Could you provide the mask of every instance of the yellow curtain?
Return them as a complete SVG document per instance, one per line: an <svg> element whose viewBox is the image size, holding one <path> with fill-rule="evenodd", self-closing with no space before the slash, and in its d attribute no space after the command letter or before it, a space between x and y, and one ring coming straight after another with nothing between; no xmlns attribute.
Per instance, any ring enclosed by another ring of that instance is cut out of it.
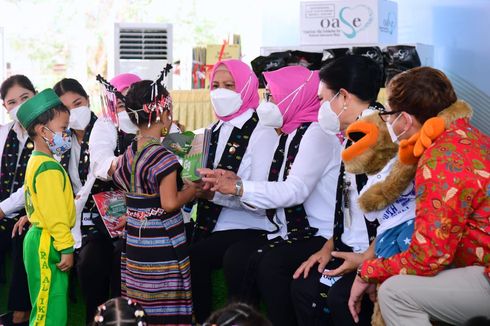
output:
<svg viewBox="0 0 490 326"><path fill-rule="evenodd" d="M178 121L185 126L186 130L193 130L206 127L216 120L209 97L209 90L205 89L198 89L196 90L177 90L171 91L171 94L173 102L173 119ZM378 96L378 101L383 104L386 98L385 90L383 87ZM259 93L261 100L264 89L259 89Z"/></svg>

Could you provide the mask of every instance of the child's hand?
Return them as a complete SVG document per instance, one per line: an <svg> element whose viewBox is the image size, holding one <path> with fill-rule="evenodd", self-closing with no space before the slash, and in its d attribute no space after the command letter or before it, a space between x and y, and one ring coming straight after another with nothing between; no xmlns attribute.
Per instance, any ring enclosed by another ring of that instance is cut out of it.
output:
<svg viewBox="0 0 490 326"><path fill-rule="evenodd" d="M198 198L209 200L212 200L214 196L214 192L210 191L209 189L210 187L206 189L205 186L206 184L200 180L201 181L193 182L192 181L192 186L195 187L196 191L195 197ZM185 183L188 184L187 180L184 180Z"/></svg>
<svg viewBox="0 0 490 326"><path fill-rule="evenodd" d="M116 230L121 230L126 226L127 222L127 216L125 213L123 216L119 217L118 222L118 223L115 227Z"/></svg>
<svg viewBox="0 0 490 326"><path fill-rule="evenodd" d="M60 270L64 272L68 272L73 266L74 262L74 258L73 253L69 253L71 254L62 254L60 263L57 264L57 266Z"/></svg>
<svg viewBox="0 0 490 326"><path fill-rule="evenodd" d="M188 191L191 193L193 200L196 196L196 195L199 184L195 182L189 181L191 180L184 179L184 186L182 190L183 191Z"/></svg>

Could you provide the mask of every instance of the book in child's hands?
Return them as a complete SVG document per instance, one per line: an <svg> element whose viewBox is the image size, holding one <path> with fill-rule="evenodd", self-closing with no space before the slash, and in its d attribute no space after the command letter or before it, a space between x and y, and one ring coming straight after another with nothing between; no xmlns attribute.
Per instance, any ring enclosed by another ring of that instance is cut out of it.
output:
<svg viewBox="0 0 490 326"><path fill-rule="evenodd" d="M182 133L172 133L167 135L162 142L162 144L165 148L179 157L183 158L187 154L188 154L191 149L192 142L195 136L194 132L186 131Z"/></svg>
<svg viewBox="0 0 490 326"><path fill-rule="evenodd" d="M110 236L114 238L122 235L122 230L117 230L116 227L119 222L119 218L126 213L126 206L124 193L121 191L106 191L108 192L103 192L92 195L102 220Z"/></svg>
<svg viewBox="0 0 490 326"><path fill-rule="evenodd" d="M191 181L196 181L202 179L196 169L205 167L208 157L211 135L212 132L211 129L205 129L204 134L196 134L192 142L190 151L183 157L182 166L183 164L182 178L187 179Z"/></svg>

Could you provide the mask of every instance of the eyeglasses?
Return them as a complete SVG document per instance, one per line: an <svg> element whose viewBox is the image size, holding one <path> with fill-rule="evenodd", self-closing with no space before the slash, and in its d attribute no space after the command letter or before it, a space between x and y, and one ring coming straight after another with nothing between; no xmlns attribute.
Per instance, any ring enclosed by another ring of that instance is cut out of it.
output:
<svg viewBox="0 0 490 326"><path fill-rule="evenodd" d="M402 113L404 111L381 111L383 112L379 112L378 114L380 117L382 121L387 122L389 118L390 115Z"/></svg>

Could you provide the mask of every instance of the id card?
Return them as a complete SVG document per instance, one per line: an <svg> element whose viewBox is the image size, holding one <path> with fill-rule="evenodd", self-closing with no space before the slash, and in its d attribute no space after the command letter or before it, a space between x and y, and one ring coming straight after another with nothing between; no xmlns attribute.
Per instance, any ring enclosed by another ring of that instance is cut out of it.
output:
<svg viewBox="0 0 490 326"><path fill-rule="evenodd" d="M94 226L94 224L91 217L91 213L82 213L82 226Z"/></svg>
<svg viewBox="0 0 490 326"><path fill-rule="evenodd" d="M320 278L320 283L321 283L329 287L330 287L339 280L342 276L334 276L322 275ZM324 272L330 270L325 269Z"/></svg>

